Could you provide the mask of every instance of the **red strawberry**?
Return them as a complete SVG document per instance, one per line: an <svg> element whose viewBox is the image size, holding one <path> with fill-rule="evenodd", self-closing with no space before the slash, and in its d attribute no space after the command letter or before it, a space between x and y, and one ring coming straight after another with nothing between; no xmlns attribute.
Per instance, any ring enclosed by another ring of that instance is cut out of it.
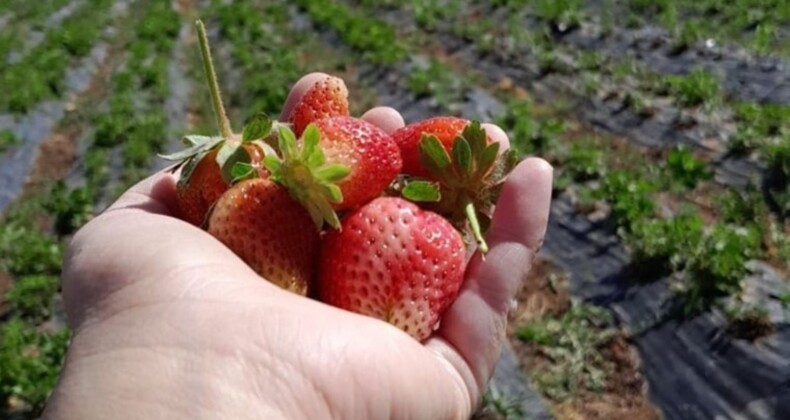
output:
<svg viewBox="0 0 790 420"><path fill-rule="evenodd" d="M351 169L350 175L338 184L342 192L343 201L333 206L338 210L355 208L380 195L392 182L401 170L402 163L399 150L392 138L376 126L363 120L350 117L335 117L318 120L316 125L321 133L319 144L326 156L327 162L345 165Z"/></svg>
<svg viewBox="0 0 790 420"><path fill-rule="evenodd" d="M474 236L480 251L485 254L488 249L483 236L483 232L488 223L493 204L496 200L503 181L516 162L514 153L499 154L499 144L491 141L477 120L468 124L450 138L450 133L466 121L455 118L439 117L412 125L395 134L404 156L404 172L408 172L406 168L406 153L413 160L414 147L419 165L418 170L412 170L411 174L427 172L435 183L432 188L425 187L425 181L408 180L401 192L406 197L414 201L425 200L438 202L428 207L449 219L460 229L469 228ZM409 189L411 185L419 184L418 188ZM442 138L435 136L434 132L440 133Z"/></svg>
<svg viewBox="0 0 790 420"><path fill-rule="evenodd" d="M436 327L443 313L456 298L463 281L465 266L465 250L462 238L450 223L435 213L422 210L415 204L396 197L382 197L374 200L344 217L341 231L333 230L326 235L321 247L319 281L319 293L322 301L341 308L387 321L421 341L428 337Z"/></svg>
<svg viewBox="0 0 790 420"><path fill-rule="evenodd" d="M305 208L291 197L287 190L268 179L256 178L241 181L226 192L217 202L209 218L208 232L221 241L261 276L283 288L305 296L314 271L314 263L319 247L319 233Z"/></svg>
<svg viewBox="0 0 790 420"><path fill-rule="evenodd" d="M403 173L424 178L433 178L431 173L424 166L420 160L419 155L419 144L424 134L434 135L447 150L451 150L453 144L456 137L462 133L464 129L470 122L464 119L446 116L427 119L408 125L394 132L392 136L400 149L403 162Z"/></svg>
<svg viewBox="0 0 790 420"><path fill-rule="evenodd" d="M315 122L323 118L338 116L349 116L348 92L347 88L342 79L331 76L328 77L315 83L304 95L293 109L288 119L289 122L293 124L294 131L297 137L301 135L309 123Z"/></svg>
<svg viewBox="0 0 790 420"><path fill-rule="evenodd" d="M182 172L182 176L177 185L177 202L181 218L197 226L202 226L204 222L209 209L230 186L228 182L223 176L216 157L221 146L197 158L197 162L191 172L186 171ZM250 144L244 146L255 166L259 166L262 159L262 153L258 147Z"/></svg>
<svg viewBox="0 0 790 420"><path fill-rule="evenodd" d="M325 163L326 159L318 145L318 132L312 124L306 131L302 145L298 144L292 131L285 126L279 126L279 142L282 158L278 157L272 149L263 160L269 171L266 178L258 178L261 172L246 162L237 162L231 171L235 184L221 196L213 208L208 221L208 232L222 242L262 277L284 288L302 295L307 295L313 274L320 240L320 230L325 220L338 226L337 216L331 208L331 203L342 198L339 187L335 183L348 174L348 169L341 165Z"/></svg>

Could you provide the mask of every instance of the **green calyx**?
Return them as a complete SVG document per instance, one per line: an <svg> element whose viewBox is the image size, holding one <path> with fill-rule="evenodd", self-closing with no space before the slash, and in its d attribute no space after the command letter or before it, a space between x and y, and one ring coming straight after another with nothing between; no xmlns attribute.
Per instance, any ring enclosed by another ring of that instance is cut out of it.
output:
<svg viewBox="0 0 790 420"><path fill-rule="evenodd" d="M308 211L319 230L325 221L335 229L340 229L340 221L331 204L341 203L343 199L342 193L337 183L347 177L351 170L346 166L338 164L327 164L324 153L318 145L320 138L320 131L314 124L310 124L302 134L301 142L297 142L294 132L286 125L277 126L279 140L278 144L281 157L274 153L267 152L263 163L270 173L270 178L287 189L293 198L301 203Z"/></svg>
<svg viewBox="0 0 790 420"><path fill-rule="evenodd" d="M440 141L434 135L424 135L419 144L419 157L421 162L437 180L439 192L436 210L447 216L458 226L468 225L477 243L479 251L484 254L488 252L488 246L483 236L489 224L491 210L498 196L502 183L517 161L515 154L510 151L499 155L499 143L495 142L488 144L486 134L478 121L472 121L454 141L452 150L448 152ZM435 197L432 193L423 191L429 188L419 185L420 196ZM404 197L411 199L405 192L409 184L404 189Z"/></svg>

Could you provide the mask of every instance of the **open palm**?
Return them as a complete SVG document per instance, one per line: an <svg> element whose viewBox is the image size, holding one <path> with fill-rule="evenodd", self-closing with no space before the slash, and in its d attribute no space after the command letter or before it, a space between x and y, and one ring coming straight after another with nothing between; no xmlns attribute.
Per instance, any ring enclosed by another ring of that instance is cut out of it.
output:
<svg viewBox="0 0 790 420"><path fill-rule="evenodd" d="M176 179L168 173L155 174L126 192L116 203L78 232L69 248L64 269L63 292L68 319L75 332L61 379L45 412L45 418L420 418L431 419L468 417L478 403L497 360L505 332L506 314L545 233L551 190L551 167L540 159L526 159L511 174L498 201L488 239L490 251L484 260L476 254L470 263L462 292L443 318L435 336L422 343L382 321L344 311L282 290L260 278L226 247L201 230L172 216ZM391 132L404 124L402 118L391 109L376 108L362 117ZM307 75L295 86L284 108L284 114L320 74ZM504 143L508 141L500 129L487 125L488 134Z"/></svg>

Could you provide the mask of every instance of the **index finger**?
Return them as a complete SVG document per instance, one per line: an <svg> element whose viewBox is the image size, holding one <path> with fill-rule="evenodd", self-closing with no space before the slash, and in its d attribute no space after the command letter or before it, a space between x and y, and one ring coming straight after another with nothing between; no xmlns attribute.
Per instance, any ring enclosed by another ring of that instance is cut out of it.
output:
<svg viewBox="0 0 790 420"><path fill-rule="evenodd" d="M484 260L478 253L473 257L467 269L467 278L459 296L445 314L436 337L425 343L451 364L464 382L474 401L478 401L481 396L497 362L505 335L507 315L511 302L527 273L544 237L548 220L551 197L552 167L544 160L537 158L529 158L520 163L512 172L505 184L496 208L487 240L491 248Z"/></svg>

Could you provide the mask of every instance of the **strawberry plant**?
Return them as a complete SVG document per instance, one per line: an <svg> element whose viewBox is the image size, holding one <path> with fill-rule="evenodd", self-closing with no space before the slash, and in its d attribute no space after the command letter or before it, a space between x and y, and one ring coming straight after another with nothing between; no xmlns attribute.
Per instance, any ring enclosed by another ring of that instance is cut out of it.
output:
<svg viewBox="0 0 790 420"><path fill-rule="evenodd" d="M668 154L666 160L666 182L672 187L676 189L693 189L700 181L712 179L712 175L706 163L696 158L687 147L679 146L672 149Z"/></svg>
<svg viewBox="0 0 790 420"><path fill-rule="evenodd" d="M55 295L59 287L59 278L49 275L30 275L19 277L14 284L5 294L5 299L10 305L16 316L26 319L36 321L41 321L52 315L53 304Z"/></svg>
<svg viewBox="0 0 790 420"><path fill-rule="evenodd" d="M382 64L393 64L406 56L406 48L399 40L393 28L383 21L368 17L361 13L355 11L342 3L330 3L314 0L298 0L297 4L308 12L311 18L318 24L332 28L349 45L374 62Z"/></svg>
<svg viewBox="0 0 790 420"><path fill-rule="evenodd" d="M70 331L64 330L53 333L43 333L19 320L12 320L0 327L0 367L0 397L5 401L12 397L20 400L29 407L32 414L40 414L49 395L57 380L70 337Z"/></svg>
<svg viewBox="0 0 790 420"><path fill-rule="evenodd" d="M687 75L668 76L666 79L670 91L680 104L686 106L694 106L703 105L707 108L710 108L718 103L721 98L721 89L719 80L709 72L702 69L696 69Z"/></svg>

